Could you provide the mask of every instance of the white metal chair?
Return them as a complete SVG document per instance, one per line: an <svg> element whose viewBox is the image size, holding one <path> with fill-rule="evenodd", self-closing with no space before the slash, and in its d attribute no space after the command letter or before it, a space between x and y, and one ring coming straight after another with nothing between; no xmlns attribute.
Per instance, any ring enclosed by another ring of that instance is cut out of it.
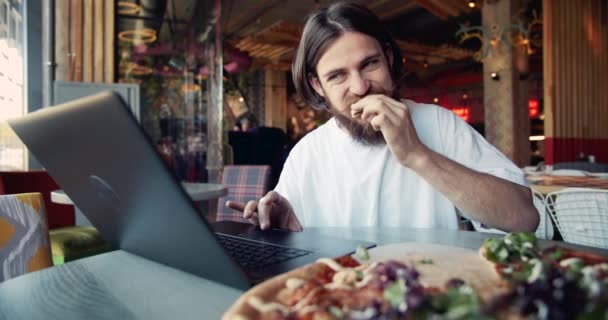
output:
<svg viewBox="0 0 608 320"><path fill-rule="evenodd" d="M539 214L539 225L535 233L538 238L545 239L553 239L554 233L553 225L550 217L545 205L545 196L538 191L532 189L533 203Z"/></svg>
<svg viewBox="0 0 608 320"><path fill-rule="evenodd" d="M553 170L550 174L550 175L555 176L587 176L587 174L586 172L582 170L570 169L556 169L558 170Z"/></svg>
<svg viewBox="0 0 608 320"><path fill-rule="evenodd" d="M566 242L604 248L608 248L608 190L580 188L568 188L563 190L551 193L546 198L546 207L558 230Z"/></svg>
<svg viewBox="0 0 608 320"><path fill-rule="evenodd" d="M552 239L554 234L553 228L553 224L552 224L545 207L545 200L543 194L533 189L532 188L533 203L539 214L539 224L535 233L538 238L543 239ZM483 226L482 224L476 221L470 220L475 230L479 232L493 233L502 234L507 234L504 231Z"/></svg>

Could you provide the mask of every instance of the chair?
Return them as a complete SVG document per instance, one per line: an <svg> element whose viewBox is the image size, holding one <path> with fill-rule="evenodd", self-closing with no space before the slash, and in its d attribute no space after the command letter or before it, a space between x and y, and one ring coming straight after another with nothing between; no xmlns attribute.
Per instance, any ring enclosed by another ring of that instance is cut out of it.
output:
<svg viewBox="0 0 608 320"><path fill-rule="evenodd" d="M270 127L257 127L248 132L242 132L230 131L228 134L228 140L233 149L233 160L235 165L269 165L271 168L269 184L270 189L274 187L278 181L288 152L288 137L282 129Z"/></svg>
<svg viewBox="0 0 608 320"><path fill-rule="evenodd" d="M98 232L94 228L75 226L75 206L53 203L50 198L50 192L61 188L58 185L45 170L33 170L31 171L8 171L0 172L0 194L17 194L22 193L37 192L41 194L44 201L44 206L46 209L50 234L53 263L56 265L98 253L105 252L111 249L109 244L102 239Z"/></svg>
<svg viewBox="0 0 608 320"><path fill-rule="evenodd" d="M536 190L532 189L533 203L539 214L539 225L535 233L538 238L545 239L553 239L554 233L553 225L546 209L545 202L545 198L543 194Z"/></svg>
<svg viewBox="0 0 608 320"><path fill-rule="evenodd" d="M531 188L532 191L533 203L539 215L539 224L535 232L536 236L541 239L552 239L554 235L553 226L551 222L547 212L545 208L545 203L544 196L539 192ZM480 232L503 234L506 234L506 232L497 229L489 228L476 221L471 220L474 230Z"/></svg>
<svg viewBox="0 0 608 320"><path fill-rule="evenodd" d="M225 206L226 201L230 200L245 203L251 200L257 200L266 194L269 189L270 169L270 165L232 165L224 167L222 178L222 184L228 187L228 195L218 199L217 217L216 215L217 222L226 220L250 223L250 221L242 218L242 214Z"/></svg>
<svg viewBox="0 0 608 320"><path fill-rule="evenodd" d="M546 207L558 230L566 242L603 248L608 248L608 190L580 188L569 188L548 194L546 198Z"/></svg>
<svg viewBox="0 0 608 320"><path fill-rule="evenodd" d="M608 164L599 163L591 162L585 162L582 161L578 162L568 162L556 163L553 165L553 169L573 169L591 172L608 172Z"/></svg>
<svg viewBox="0 0 608 320"><path fill-rule="evenodd" d="M26 273L35 271L52 266L50 243L46 217L43 196L39 193L26 193L10 195L0 195L0 283Z"/></svg>
<svg viewBox="0 0 608 320"><path fill-rule="evenodd" d="M75 214L74 207L53 203L50 198L51 191L61 189L46 170L33 170L31 171L6 171L0 172L0 194L14 194L36 192L42 193L47 214L48 224L49 229L53 229L63 227L75 225Z"/></svg>

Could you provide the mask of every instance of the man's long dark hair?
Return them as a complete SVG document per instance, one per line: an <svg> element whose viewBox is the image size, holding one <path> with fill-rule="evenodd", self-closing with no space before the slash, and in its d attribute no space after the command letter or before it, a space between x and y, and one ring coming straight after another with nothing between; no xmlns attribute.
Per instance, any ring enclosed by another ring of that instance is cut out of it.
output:
<svg viewBox="0 0 608 320"><path fill-rule="evenodd" d="M402 76L403 64L402 57L399 47L384 27L376 15L364 6L348 2L339 2L315 12L308 17L297 51L296 57L292 66L292 74L296 90L305 102L317 109L328 109L328 105L323 97L316 93L309 80L311 76L316 77L316 67L322 55L333 42L346 32L356 32L365 34L377 40L385 53L392 55L392 59L387 56L387 61L392 61L391 68L391 75L394 85L398 85Z"/></svg>

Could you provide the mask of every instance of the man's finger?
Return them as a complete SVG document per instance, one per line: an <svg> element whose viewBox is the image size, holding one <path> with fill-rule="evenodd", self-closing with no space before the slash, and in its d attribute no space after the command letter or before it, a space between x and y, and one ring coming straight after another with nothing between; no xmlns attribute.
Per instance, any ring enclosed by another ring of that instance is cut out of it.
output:
<svg viewBox="0 0 608 320"><path fill-rule="evenodd" d="M270 216L273 204L272 195L268 194L261 199L258 208L258 218L260 223L260 227L264 230L270 228L271 224Z"/></svg>
<svg viewBox="0 0 608 320"><path fill-rule="evenodd" d="M386 119L386 116L383 114L379 114L377 115L371 119L369 121L372 127L375 131L380 131L385 123Z"/></svg>
<svg viewBox="0 0 608 320"><path fill-rule="evenodd" d="M234 201L229 200L228 202L227 200L225 204L228 208L242 212L244 211L245 207L245 203Z"/></svg>
<svg viewBox="0 0 608 320"><path fill-rule="evenodd" d="M252 200L253 201L249 201L245 206L243 212L243 218L248 219L252 218L255 214L258 209L258 204L257 202Z"/></svg>

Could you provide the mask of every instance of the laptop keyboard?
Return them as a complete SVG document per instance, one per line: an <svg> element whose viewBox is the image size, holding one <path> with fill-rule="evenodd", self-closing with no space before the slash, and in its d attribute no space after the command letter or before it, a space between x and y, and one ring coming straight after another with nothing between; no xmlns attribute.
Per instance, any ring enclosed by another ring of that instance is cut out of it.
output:
<svg viewBox="0 0 608 320"><path fill-rule="evenodd" d="M217 232L220 242L228 252L231 257L241 266L250 269L254 269L281 262L305 255L312 252L303 250L266 243L234 237L218 233Z"/></svg>

